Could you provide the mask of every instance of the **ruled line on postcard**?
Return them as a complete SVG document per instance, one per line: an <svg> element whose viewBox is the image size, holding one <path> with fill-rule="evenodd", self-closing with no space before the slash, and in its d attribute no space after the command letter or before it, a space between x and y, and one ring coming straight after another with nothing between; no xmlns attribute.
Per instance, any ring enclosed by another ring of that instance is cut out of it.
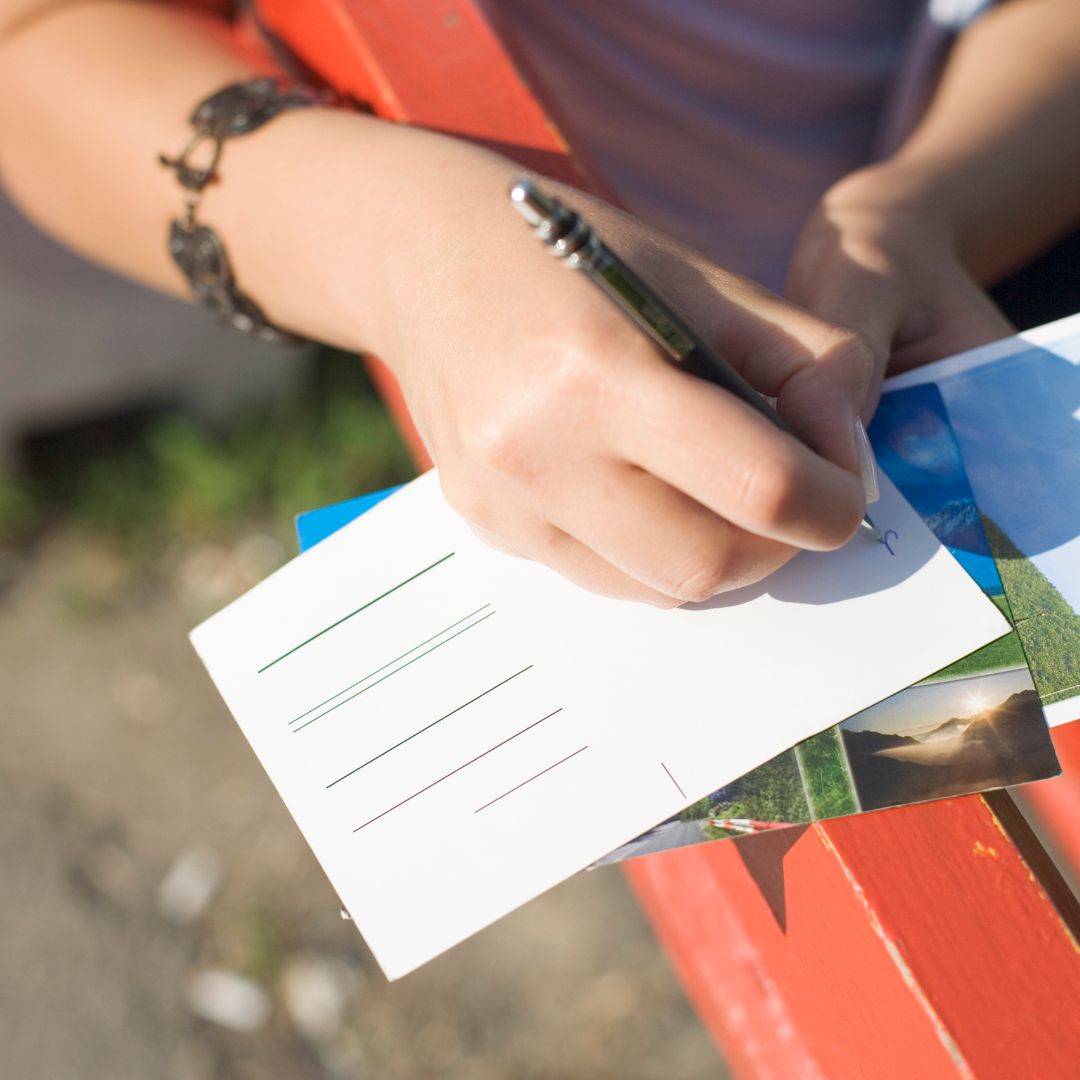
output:
<svg viewBox="0 0 1080 1080"><path fill-rule="evenodd" d="M354 833L358 832L384 817L480 760L559 713L563 711L560 707L467 761L390 807L353 829Z"/></svg>
<svg viewBox="0 0 1080 1080"><path fill-rule="evenodd" d="M368 601L280 655L257 670L257 674L261 674L286 658L317 639L420 577L450 559L455 553L451 552L432 563Z"/></svg>
<svg viewBox="0 0 1080 1080"><path fill-rule="evenodd" d="M337 779L326 785L327 790L344 780L354 775L366 767L447 719L459 713L464 709L502 687L532 668L533 665L528 665L440 717L364 762Z"/></svg>
<svg viewBox="0 0 1080 1080"><path fill-rule="evenodd" d="M660 762L662 768L679 792L682 797L687 798L685 791L674 777L664 762Z"/></svg>
<svg viewBox="0 0 1080 1080"><path fill-rule="evenodd" d="M539 778L588 749L588 745L586 744L563 758L523 781L476 809L473 813L479 813L522 788L533 781Z"/></svg>
<svg viewBox="0 0 1080 1080"><path fill-rule="evenodd" d="M291 729L295 732L301 730L363 694L419 660L483 622L494 615L496 611L492 611L440 641L435 645L390 671L348 697L308 720Z"/></svg>
<svg viewBox="0 0 1080 1080"><path fill-rule="evenodd" d="M388 667L438 638L488 608L491 604L485 604L473 611L387 662L366 675L350 684L288 722L290 725L300 720L333 701L338 697L383 671Z"/></svg>

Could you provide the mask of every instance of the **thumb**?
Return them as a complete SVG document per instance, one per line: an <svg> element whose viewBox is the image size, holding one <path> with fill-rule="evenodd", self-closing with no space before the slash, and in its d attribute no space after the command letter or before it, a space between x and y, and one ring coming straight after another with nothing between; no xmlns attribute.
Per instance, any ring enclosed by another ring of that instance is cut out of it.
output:
<svg viewBox="0 0 1080 1080"><path fill-rule="evenodd" d="M864 424L872 416L880 396L881 386L903 315L903 299L896 283L883 273L848 258L841 258L839 266L831 265L818 274L794 274L789 280L788 297L805 305L807 310L833 327L832 335L813 365L789 382L786 409L790 410L789 422L821 453L860 476L868 502L877 501L878 490L876 466Z"/></svg>
<svg viewBox="0 0 1080 1080"><path fill-rule="evenodd" d="M875 502L879 494L876 467L863 419L876 405L888 353L873 345L869 340L846 329L837 327L831 333L829 343L817 356L793 370L780 387L776 397L778 410L794 432L819 454L861 478L867 502Z"/></svg>

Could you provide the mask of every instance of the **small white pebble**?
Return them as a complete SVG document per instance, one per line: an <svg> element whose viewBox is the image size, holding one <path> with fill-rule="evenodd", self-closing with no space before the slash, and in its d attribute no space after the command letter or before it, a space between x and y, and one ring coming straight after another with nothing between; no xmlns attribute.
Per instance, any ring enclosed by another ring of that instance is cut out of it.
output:
<svg viewBox="0 0 1080 1080"><path fill-rule="evenodd" d="M265 1025L272 1011L272 1003L266 991L257 983L234 972L221 969L205 969L195 973L189 980L186 997L189 1009L198 1017L239 1032L250 1033L258 1030Z"/></svg>
<svg viewBox="0 0 1080 1080"><path fill-rule="evenodd" d="M158 911L170 921L179 925L191 924L204 913L220 887L222 879L221 861L213 850L204 847L188 848L177 857L160 883L157 894Z"/></svg>
<svg viewBox="0 0 1080 1080"><path fill-rule="evenodd" d="M301 953L289 958L284 967L280 983L281 996L287 1011L294 1025L303 1036L315 1042L326 1041L338 1033L344 1020L347 1003L355 980L350 970L340 961L310 953Z"/></svg>

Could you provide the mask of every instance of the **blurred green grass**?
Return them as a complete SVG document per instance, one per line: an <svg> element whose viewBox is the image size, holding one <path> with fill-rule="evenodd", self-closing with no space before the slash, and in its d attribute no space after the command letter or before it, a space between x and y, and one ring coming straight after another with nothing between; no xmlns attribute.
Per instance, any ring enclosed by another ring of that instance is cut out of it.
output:
<svg viewBox="0 0 1080 1080"><path fill-rule="evenodd" d="M357 357L323 348L315 354L300 389L269 406L249 410L226 424L209 425L178 411L161 409L86 425L36 438L28 444L23 465L10 475L0 477L0 545L24 546L57 525L88 531L112 542L127 556L145 560L173 539L222 535L256 522L291 546L294 514L407 480L416 473L406 450Z"/></svg>
<svg viewBox="0 0 1080 1080"><path fill-rule="evenodd" d="M859 807L853 781L848 768L839 728L833 727L799 743L792 749L800 766L805 789L814 819L827 819L857 812Z"/></svg>

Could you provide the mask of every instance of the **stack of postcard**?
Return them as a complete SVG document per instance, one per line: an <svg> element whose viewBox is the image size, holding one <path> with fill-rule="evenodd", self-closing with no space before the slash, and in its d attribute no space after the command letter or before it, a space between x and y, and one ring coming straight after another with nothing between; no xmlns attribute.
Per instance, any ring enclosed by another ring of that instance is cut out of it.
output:
<svg viewBox="0 0 1080 1080"><path fill-rule="evenodd" d="M1013 624L1012 632L905 689L802 742L606 856L601 863L710 839L752 834L789 825L1012 785L1056 775L1058 768L1040 698L1017 627L1064 603L1054 587L1030 561L1022 557L998 523L980 513L965 470L959 446L938 386L928 382L885 394L870 432L879 463L940 540ZM1071 662L1058 648L1055 660L1036 644L1030 655L1044 668L1061 668ZM1018 616L1011 603L1036 606ZM997 560L1013 586L1007 594ZM1062 692L1056 687L1044 690L1051 699ZM1072 613L1075 635L1080 618Z"/></svg>
<svg viewBox="0 0 1080 1080"><path fill-rule="evenodd" d="M1080 321L1078 314L1007 340L920 368L890 380L870 432L878 461L938 537L1014 625L1014 632L795 747L611 853L602 863L699 841L750 834L777 827L1017 784L1054 775L1058 769L1047 729L1080 720Z"/></svg>
<svg viewBox="0 0 1080 1080"><path fill-rule="evenodd" d="M1058 772L1042 703L1058 722L1080 715L1077 487L1061 481L1080 464L1077 397L1080 319L1066 322L893 380L870 433L887 480L873 515L884 543L856 539L839 553L803 554L760 587L670 613L589 597L544 570L483 549L442 500L433 478L305 515L297 523L305 554L197 630L192 638L229 705L381 964L391 977L404 973L585 866L689 844L1038 779Z"/></svg>

